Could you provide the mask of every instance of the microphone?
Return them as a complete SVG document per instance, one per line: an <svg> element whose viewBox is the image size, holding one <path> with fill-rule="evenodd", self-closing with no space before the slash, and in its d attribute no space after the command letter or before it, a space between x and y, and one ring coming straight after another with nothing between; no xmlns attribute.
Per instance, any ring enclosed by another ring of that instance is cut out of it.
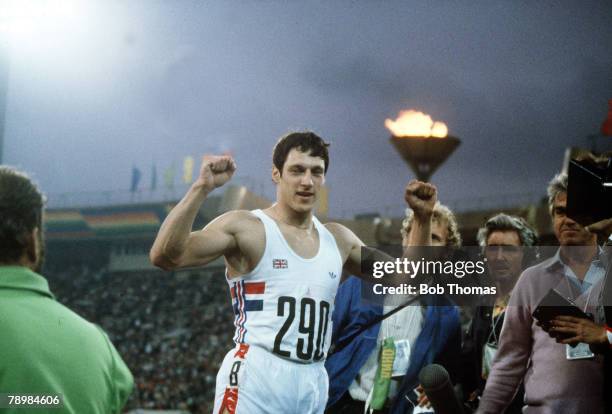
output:
<svg viewBox="0 0 612 414"><path fill-rule="evenodd" d="M460 414L464 413L463 408L455 393L447 370L442 366L438 364L430 364L421 369L419 373L419 381L436 414Z"/></svg>

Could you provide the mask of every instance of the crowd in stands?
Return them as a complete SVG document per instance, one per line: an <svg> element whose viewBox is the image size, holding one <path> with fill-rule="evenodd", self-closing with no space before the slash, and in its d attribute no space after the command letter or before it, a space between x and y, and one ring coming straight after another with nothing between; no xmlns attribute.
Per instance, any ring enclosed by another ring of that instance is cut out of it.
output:
<svg viewBox="0 0 612 414"><path fill-rule="evenodd" d="M230 306L228 289L221 272L211 273L199 270L175 275L152 272L121 274L112 274L100 269L93 270L83 266L64 268L47 266L45 273L52 291L58 300L88 320L101 326L108 334L133 374L135 382L135 388L125 409L180 409L195 413L210 413L212 409L216 374L225 354L233 345L233 314Z"/></svg>

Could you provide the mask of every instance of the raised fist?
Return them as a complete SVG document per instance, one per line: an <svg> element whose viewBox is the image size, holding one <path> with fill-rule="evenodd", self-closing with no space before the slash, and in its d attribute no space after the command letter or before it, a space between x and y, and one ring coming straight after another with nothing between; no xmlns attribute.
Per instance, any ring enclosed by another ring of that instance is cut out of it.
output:
<svg viewBox="0 0 612 414"><path fill-rule="evenodd" d="M434 206L437 200L437 190L435 186L429 183L413 180L407 185L405 192L405 200L416 216L420 218L430 218L433 213Z"/></svg>
<svg viewBox="0 0 612 414"><path fill-rule="evenodd" d="M235 162L231 156L221 156L205 155L202 159L202 163L197 181L209 192L223 185L230 180L236 169L236 165Z"/></svg>

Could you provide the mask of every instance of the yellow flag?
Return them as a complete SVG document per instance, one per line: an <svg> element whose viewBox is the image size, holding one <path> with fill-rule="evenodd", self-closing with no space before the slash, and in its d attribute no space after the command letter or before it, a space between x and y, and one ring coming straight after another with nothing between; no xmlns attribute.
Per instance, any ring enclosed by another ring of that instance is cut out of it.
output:
<svg viewBox="0 0 612 414"><path fill-rule="evenodd" d="M194 161L193 157L189 156L188 156L184 158L184 163L183 167L184 171L183 177L183 181L187 184L191 183L193 179L193 171Z"/></svg>
<svg viewBox="0 0 612 414"><path fill-rule="evenodd" d="M170 189L174 188L174 183L176 172L176 166L174 162L169 167L164 170L164 181L166 189Z"/></svg>

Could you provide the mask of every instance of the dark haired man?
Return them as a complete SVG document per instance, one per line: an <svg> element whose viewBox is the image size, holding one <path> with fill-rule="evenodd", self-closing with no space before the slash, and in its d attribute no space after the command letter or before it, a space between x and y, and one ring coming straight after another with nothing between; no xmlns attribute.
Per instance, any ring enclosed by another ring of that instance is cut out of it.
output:
<svg viewBox="0 0 612 414"><path fill-rule="evenodd" d="M486 295L480 298L474 309L469 331L464 341L462 352L464 366L462 380L463 391L471 405L476 405L486 383L497 348L509 297L520 275L524 269L535 264L537 253L536 246L537 234L523 218L500 213L487 220L483 227L478 230L477 239L487 263L488 273L497 287L497 295L493 297ZM524 390L522 385L507 410L508 414L520 413L522 409Z"/></svg>
<svg viewBox="0 0 612 414"><path fill-rule="evenodd" d="M184 197L170 213L162 225L151 251L151 258L154 264L166 269L203 265L221 256L225 258L235 317L235 336L236 348L227 354L217 376L215 413L250 413L277 412L322 413L327 402L328 384L327 375L323 365L329 345L331 328L329 324L335 295L344 269L350 274L362 275L360 263L362 242L346 226L330 223L323 226L312 213L329 164L328 144L311 132L296 132L281 138L273 151L272 177L277 189L277 202L265 210L245 211L231 211L215 219L200 231L191 231L197 211L210 192L230 180L237 166L230 156L206 156L203 160L199 176ZM433 189L421 189L421 197L432 197ZM422 233L429 235L430 229L426 228Z"/></svg>
<svg viewBox="0 0 612 414"><path fill-rule="evenodd" d="M49 289L47 281L37 273L42 265L44 254L42 222L44 197L27 176L10 168L0 166L0 392L5 393L0 399L2 413L33 413L42 411L32 406L46 403L49 410L55 413L120 413L133 387L133 380L131 374L104 332L98 327L86 321L56 301Z"/></svg>

